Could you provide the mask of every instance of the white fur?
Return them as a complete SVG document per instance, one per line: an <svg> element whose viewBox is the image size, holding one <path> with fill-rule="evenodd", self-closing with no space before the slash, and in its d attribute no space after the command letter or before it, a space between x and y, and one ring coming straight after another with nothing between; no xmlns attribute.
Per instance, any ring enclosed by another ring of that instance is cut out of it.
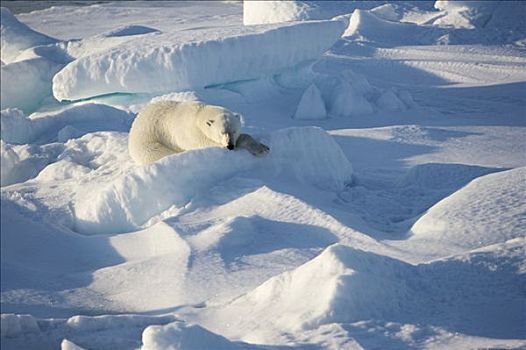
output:
<svg viewBox="0 0 526 350"><path fill-rule="evenodd" d="M224 108L191 101L186 102L162 101L147 105L138 115L132 125L129 136L129 151L132 158L140 164L148 164L169 155L187 150L211 147L221 147L234 146L239 138L241 125L240 116Z"/></svg>

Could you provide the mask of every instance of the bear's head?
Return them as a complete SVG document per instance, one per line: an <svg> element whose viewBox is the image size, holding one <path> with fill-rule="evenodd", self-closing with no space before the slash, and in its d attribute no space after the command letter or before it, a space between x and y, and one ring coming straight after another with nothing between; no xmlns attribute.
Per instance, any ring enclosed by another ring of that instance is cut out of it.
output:
<svg viewBox="0 0 526 350"><path fill-rule="evenodd" d="M199 127L204 134L210 139L222 146L230 150L234 149L241 130L241 116L221 107L213 106L206 106L205 110L201 111Z"/></svg>

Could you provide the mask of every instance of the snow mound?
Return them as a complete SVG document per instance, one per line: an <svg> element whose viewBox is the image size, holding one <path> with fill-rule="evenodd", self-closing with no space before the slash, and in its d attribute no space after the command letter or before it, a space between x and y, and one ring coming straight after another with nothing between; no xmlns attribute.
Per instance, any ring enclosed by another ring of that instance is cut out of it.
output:
<svg viewBox="0 0 526 350"><path fill-rule="evenodd" d="M145 329L142 335L142 339L143 345L141 350L196 350L207 349L222 350L247 349L241 344L236 344L221 336L213 333L205 329L198 325L192 324L188 324L184 322L174 322L167 325L159 326L150 326Z"/></svg>
<svg viewBox="0 0 526 350"><path fill-rule="evenodd" d="M253 171L254 175L265 173L275 176L284 176L328 190L340 190L351 181L352 173L351 165L334 139L322 129L313 127L281 129L270 136L270 155L262 159L253 157L246 151L231 152L217 148L194 150L167 157L153 164L134 168L128 173L106 186L89 189L86 194L80 196L75 204L76 228L81 233L99 233L122 232L133 230L172 205L181 206L187 203L195 194L208 188L215 184L244 172Z"/></svg>
<svg viewBox="0 0 526 350"><path fill-rule="evenodd" d="M292 24L272 29L259 33L230 37L218 40L159 46L147 45L117 47L108 51L80 58L67 65L53 78L53 94L59 100L75 100L117 92L138 93L144 92L151 93L169 92L196 89L216 84L263 77L305 61L317 59L340 38L347 25L347 19Z"/></svg>
<svg viewBox="0 0 526 350"><path fill-rule="evenodd" d="M276 23L303 20L310 18L308 16L309 5L300 1L255 1L245 0L243 3L243 23L246 25L251 25L269 23Z"/></svg>
<svg viewBox="0 0 526 350"><path fill-rule="evenodd" d="M500 27L503 30L508 30L511 35L515 34L513 30L522 29L522 35L526 34L526 25L524 22L524 14L526 10L526 4L520 2L484 1L442 1L440 0L435 2L434 6L436 9L446 12L432 24L460 28L472 29L477 28L496 28Z"/></svg>
<svg viewBox="0 0 526 350"><path fill-rule="evenodd" d="M405 110L406 106L395 93L391 90L387 90L378 98L377 103L377 104L381 109L389 111L396 111Z"/></svg>
<svg viewBox="0 0 526 350"><path fill-rule="evenodd" d="M42 104L43 100L52 95L52 86L51 82L54 75L63 67L63 63L58 63L47 58L39 56L14 62L0 66L0 83L2 87L0 91L0 108L19 108L27 112L32 111Z"/></svg>
<svg viewBox="0 0 526 350"><path fill-rule="evenodd" d="M333 116L346 117L361 116L370 114L374 112L374 108L373 97L377 94L376 89L371 86L365 77L350 70L347 70L338 75L320 75L315 78L316 85L320 87L321 93L329 114Z"/></svg>
<svg viewBox="0 0 526 350"><path fill-rule="evenodd" d="M368 9L375 7L382 2L376 1L349 1L345 2L339 1L314 1L302 0L280 1L269 1L243 0L243 24L249 25L297 21L329 19L339 15L350 14L357 8Z"/></svg>
<svg viewBox="0 0 526 350"><path fill-rule="evenodd" d="M133 119L133 115L122 110L104 104L88 103L75 106L56 112L46 112L34 113L28 117L16 109L9 109L1 111L1 139L9 143L20 144L40 142L48 142L73 137L78 137L89 132L104 130L109 130L128 131Z"/></svg>
<svg viewBox="0 0 526 350"><path fill-rule="evenodd" d="M11 145L1 140L1 186L6 186L28 180L38 175L40 171L53 161L63 151L63 145L59 144L51 144L42 146L34 145Z"/></svg>
<svg viewBox="0 0 526 350"><path fill-rule="evenodd" d="M16 176L13 175L13 171L20 159L17 153L13 150L12 146L6 143L2 140L0 140L0 162L1 166L0 169L0 185L3 186L17 182Z"/></svg>
<svg viewBox="0 0 526 350"><path fill-rule="evenodd" d="M63 350L83 350L85 349L72 342L64 338L60 345L60 349Z"/></svg>
<svg viewBox="0 0 526 350"><path fill-rule="evenodd" d="M5 314L1 314L1 337L16 337L21 334L39 332L40 330L38 325L35 319L30 315Z"/></svg>
<svg viewBox="0 0 526 350"><path fill-rule="evenodd" d="M139 25L126 25L128 26L121 27L110 31L102 35L106 37L111 37L130 36L147 34L152 33L159 33L160 31L156 29L145 26Z"/></svg>
<svg viewBox="0 0 526 350"><path fill-rule="evenodd" d="M524 236L524 228L526 224L526 202L524 198L524 182L526 178L526 167L487 175L476 179L463 188L444 199L427 211L413 226L411 230L413 236L411 240L430 242L435 241L456 250L463 249L472 249Z"/></svg>
<svg viewBox="0 0 526 350"><path fill-rule="evenodd" d="M311 84L304 92L297 107L296 111L293 118L299 120L308 120L325 119L327 116L326 108L325 107L325 103L322 97L321 93L315 84Z"/></svg>
<svg viewBox="0 0 526 350"><path fill-rule="evenodd" d="M435 32L434 28L420 26L410 23L393 22L382 19L378 17L370 11L356 9L353 13L350 19L350 23L343 36L362 41L368 41L387 46L430 44L435 36Z"/></svg>
<svg viewBox="0 0 526 350"><path fill-rule="evenodd" d="M252 314L261 317L263 322L271 322L269 315L273 316L276 327L288 331L314 328L324 323L341 322L348 322L359 319L366 319L385 316L384 310L390 308L392 312L401 311L397 301L392 294L404 295L408 292L406 286L399 280L402 275L409 272L409 265L389 258L373 255L342 245L337 244L329 247L317 257L292 271L284 273L270 279L258 287L227 306L226 314L252 318ZM247 307L251 308L251 312L247 313ZM374 259L381 259L381 263ZM245 319L248 324L252 323Z"/></svg>
<svg viewBox="0 0 526 350"><path fill-rule="evenodd" d="M524 238L466 254L424 264L414 265L382 255L360 250L341 244L332 245L315 258L293 270L271 278L253 290L225 305L205 311L201 321L213 331L249 342L262 342L276 334L316 329L324 324L357 322L361 320L376 319L405 323L409 321L451 326L464 325L462 331L484 330L503 337L513 337L521 334L521 326L525 318L519 307L523 302L521 286L526 276L521 270ZM500 317L510 318L504 325ZM466 304L465 295L470 295L470 301ZM481 317L490 313L496 317ZM462 277L452 279L452 274ZM464 326L468 319L469 326Z"/></svg>
<svg viewBox="0 0 526 350"><path fill-rule="evenodd" d="M26 25L18 21L16 17L12 15L8 9L4 7L0 7L1 19L0 23L1 33L0 37L1 43L1 59L6 65L14 61L21 51L31 47L55 43L58 41L55 39L33 30ZM2 84L2 89L4 89L6 85ZM19 81L22 79L19 78L13 81Z"/></svg>

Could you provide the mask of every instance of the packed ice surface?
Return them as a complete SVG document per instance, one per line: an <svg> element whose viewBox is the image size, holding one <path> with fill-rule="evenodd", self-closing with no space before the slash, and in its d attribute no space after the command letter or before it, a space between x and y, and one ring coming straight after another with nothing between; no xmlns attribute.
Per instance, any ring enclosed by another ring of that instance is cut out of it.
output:
<svg viewBox="0 0 526 350"><path fill-rule="evenodd" d="M252 20L271 24L242 26L247 17L241 2L198 2L130 1L54 7L14 16L2 9L2 53L13 56L2 60L1 109L1 349L164 349L168 348L289 349L526 348L524 332L525 239L526 111L523 2L390 2L325 2L310 1L245 3ZM138 111L149 101L196 100L225 107L243 115L243 130L272 148L267 158L255 158L243 150L204 149L173 155L146 167L133 164L127 148L129 126ZM121 65L106 79L96 83L68 73L68 83L91 92L77 102L58 102L52 95L52 78L69 64L85 75L105 59ZM191 53L202 59L185 58L177 69L191 74L179 88L153 87L154 79L136 79L141 90L124 92L113 88L140 73L167 75L170 59ZM213 54L244 49L217 69L210 64ZM166 61L157 63L145 55L150 50ZM253 4L264 9L256 13Z"/></svg>

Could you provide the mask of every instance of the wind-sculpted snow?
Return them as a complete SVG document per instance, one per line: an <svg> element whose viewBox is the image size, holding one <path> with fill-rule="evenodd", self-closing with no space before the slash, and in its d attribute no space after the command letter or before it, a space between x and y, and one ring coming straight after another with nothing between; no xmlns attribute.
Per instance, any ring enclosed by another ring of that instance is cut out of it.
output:
<svg viewBox="0 0 526 350"><path fill-rule="evenodd" d="M347 19L299 23L276 28L259 33L236 36L217 40L179 44L168 43L152 45L147 42L131 46L118 47L105 52L83 57L69 64L53 78L53 94L59 100L74 100L118 92L135 93L147 92L154 93L177 91L200 88L216 84L256 78L277 73L286 68L307 61L317 59L340 38L347 25Z"/></svg>
<svg viewBox="0 0 526 350"><path fill-rule="evenodd" d="M435 325L460 326L463 331L471 329L483 329L502 336L520 336L520 324L526 320L520 309L522 284L525 280L525 274L519 270L522 258L524 239L517 239L492 248L425 264L412 265L399 260L339 244L330 246L314 259L295 269L271 278L253 290L224 306L207 310L200 320L205 326L213 325L209 330L249 342L262 342L274 332L296 332L300 330L316 329L322 324L345 323L368 319L384 319L403 323L409 319L428 322L432 319ZM491 291L493 285L506 290L506 297L502 298ZM462 293L469 293L470 301L466 304ZM462 324L453 314L462 316L467 324ZM500 316L510 320L504 324L497 320ZM480 317L483 313L492 313L493 317L488 318ZM458 279L451 279L452 275L463 276Z"/></svg>
<svg viewBox="0 0 526 350"><path fill-rule="evenodd" d="M197 193L219 182L242 173L252 171L259 173L266 173L273 177L282 176L330 190L340 190L351 181L352 171L351 165L335 141L324 130L317 128L291 128L274 132L270 138L271 154L267 157L262 159L254 157L244 151L231 152L217 148L189 151L165 158L151 165L138 167L103 188L90 189L86 195L79 198L75 206L76 230L87 234L131 231L143 224L153 216L158 214L172 206L183 206Z"/></svg>
<svg viewBox="0 0 526 350"><path fill-rule="evenodd" d="M337 1L322 1L300 0L276 1L268 1L246 0L243 3L243 23L246 25L251 25L269 23L275 23L295 21L312 20L329 19L339 15L350 14L357 8L366 9L370 9L384 2L382 1L349 1L345 2Z"/></svg>
<svg viewBox="0 0 526 350"><path fill-rule="evenodd" d="M370 11L362 10L355 10L351 16L349 25L343 36L363 41L370 41L385 46L429 44L433 42L433 40L439 36L440 30L435 28L419 26L413 23L409 23L393 22L382 19L378 17Z"/></svg>
<svg viewBox="0 0 526 350"><path fill-rule="evenodd" d="M52 44L57 42L57 40L41 33L35 31L26 25L18 21L15 16L13 16L7 8L1 7L1 59L5 64L12 63L22 50L40 45Z"/></svg>
<svg viewBox="0 0 526 350"><path fill-rule="evenodd" d="M475 179L465 187L439 202L427 211L413 226L411 230L413 236L410 241L435 242L454 252L481 247L524 236L524 228L526 224L526 204L524 192L524 182L526 178L526 167L488 175Z"/></svg>
<svg viewBox="0 0 526 350"><path fill-rule="evenodd" d="M101 130L112 130L125 131L129 130L133 117L131 113L106 105L92 103L88 103L55 112L41 112L26 116L18 110L14 109L3 110L1 114L1 139L7 143L18 144L45 142L56 141L57 139L62 142L74 137L79 137L89 132Z"/></svg>

